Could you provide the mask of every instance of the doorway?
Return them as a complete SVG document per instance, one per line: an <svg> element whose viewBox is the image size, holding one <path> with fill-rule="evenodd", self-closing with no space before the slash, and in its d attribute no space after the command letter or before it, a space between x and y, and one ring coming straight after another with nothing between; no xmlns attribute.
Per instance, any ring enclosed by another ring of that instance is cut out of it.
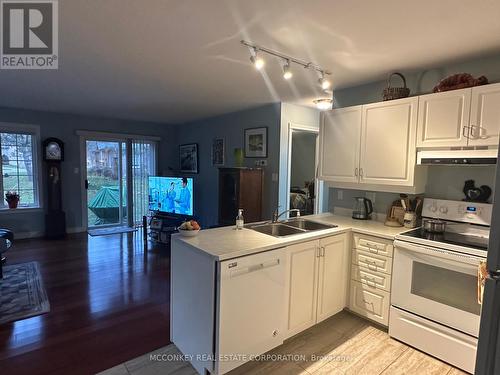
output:
<svg viewBox="0 0 500 375"><path fill-rule="evenodd" d="M82 182L83 188L82 200L83 216L83 224L86 229L92 229L123 226L133 227L142 225L142 218L149 213L148 199L148 187L149 177L157 175L157 139L142 139L138 136L114 135L102 135L81 131Z"/></svg>
<svg viewBox="0 0 500 375"><path fill-rule="evenodd" d="M295 128L291 127L289 139L289 169L288 174L289 178L287 191L288 193L288 209L299 209L302 216L314 214L318 212L318 199L321 195L321 188L316 177L318 142L318 131L316 130Z"/></svg>

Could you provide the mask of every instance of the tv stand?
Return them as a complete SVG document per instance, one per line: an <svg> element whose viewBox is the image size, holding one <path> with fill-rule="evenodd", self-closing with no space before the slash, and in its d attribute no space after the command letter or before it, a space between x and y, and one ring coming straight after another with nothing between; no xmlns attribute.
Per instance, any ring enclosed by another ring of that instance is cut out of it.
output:
<svg viewBox="0 0 500 375"><path fill-rule="evenodd" d="M168 214L170 213L155 212L151 217L149 221L149 234L148 232L149 239L157 243L165 245L170 246L170 241L171 235L177 232L177 228L184 222L190 220L196 220L193 216L182 215Z"/></svg>

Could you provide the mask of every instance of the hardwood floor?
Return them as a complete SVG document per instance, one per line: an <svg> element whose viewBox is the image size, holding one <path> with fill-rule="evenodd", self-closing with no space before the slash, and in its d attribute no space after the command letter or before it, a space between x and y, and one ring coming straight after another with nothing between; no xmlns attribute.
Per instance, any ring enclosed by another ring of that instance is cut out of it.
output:
<svg viewBox="0 0 500 375"><path fill-rule="evenodd" d="M36 239L16 241L8 256L8 264L32 261L38 261L51 306L51 311L47 314L0 326L0 371L2 375L17 374L86 375L95 373L169 344L169 302L170 298L169 253L166 248L151 248L147 251L143 250L142 235L140 231L134 233L94 237L83 234L70 235L67 239L55 241Z"/></svg>

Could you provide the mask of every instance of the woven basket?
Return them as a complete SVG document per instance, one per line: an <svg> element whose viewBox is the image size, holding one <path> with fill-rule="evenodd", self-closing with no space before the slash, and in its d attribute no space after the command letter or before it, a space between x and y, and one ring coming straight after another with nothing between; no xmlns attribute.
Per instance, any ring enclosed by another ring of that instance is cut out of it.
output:
<svg viewBox="0 0 500 375"><path fill-rule="evenodd" d="M398 99L408 97L411 89L407 88L405 77L401 73L395 72L388 77L387 83L387 87L383 91L383 101ZM391 87L391 78L395 75L400 76L403 81L404 87Z"/></svg>

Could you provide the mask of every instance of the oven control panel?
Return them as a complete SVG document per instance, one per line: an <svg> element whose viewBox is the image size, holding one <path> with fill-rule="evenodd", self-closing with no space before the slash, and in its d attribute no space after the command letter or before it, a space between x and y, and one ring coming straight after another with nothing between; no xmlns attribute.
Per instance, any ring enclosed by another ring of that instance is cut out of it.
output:
<svg viewBox="0 0 500 375"><path fill-rule="evenodd" d="M489 226L491 224L492 204L461 201L443 200L429 198L425 198L422 211L422 216L429 218L437 218L441 219Z"/></svg>

